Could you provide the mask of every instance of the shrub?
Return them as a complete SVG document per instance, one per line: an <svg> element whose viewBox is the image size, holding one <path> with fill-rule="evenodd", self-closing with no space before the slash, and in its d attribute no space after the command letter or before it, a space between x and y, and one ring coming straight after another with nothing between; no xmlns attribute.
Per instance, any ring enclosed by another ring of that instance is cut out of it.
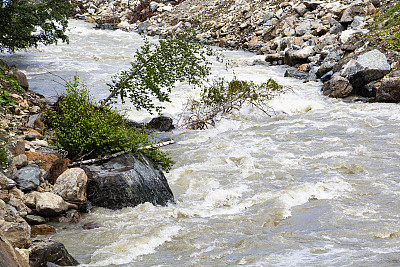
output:
<svg viewBox="0 0 400 267"><path fill-rule="evenodd" d="M66 93L59 98L53 109L48 110L45 120L46 125L55 133L52 141L55 146L68 152L68 157L73 160L81 160L89 158L100 157L107 154L122 151L130 151L135 155L142 153L152 161L155 167L160 167L168 172L174 162L169 158L167 154L155 148L147 150L140 150L141 147L153 144L151 135L143 128L139 127L129 126L129 121L122 115L108 105L98 107L95 102L91 100L87 89L84 83L80 83L76 76L72 83L68 83L66 89Z"/></svg>
<svg viewBox="0 0 400 267"><path fill-rule="evenodd" d="M213 80L213 84L209 87L203 87L200 100L190 100L188 104L188 114L185 115L183 126L189 125L189 129L205 129L209 125L214 126L216 120L220 117L235 110L240 110L244 104L249 104L257 108L266 114L269 115L267 102L277 95L278 95L284 92L284 88L273 80L269 79L266 83L256 84L251 81L244 81L235 79L228 82L223 79Z"/></svg>

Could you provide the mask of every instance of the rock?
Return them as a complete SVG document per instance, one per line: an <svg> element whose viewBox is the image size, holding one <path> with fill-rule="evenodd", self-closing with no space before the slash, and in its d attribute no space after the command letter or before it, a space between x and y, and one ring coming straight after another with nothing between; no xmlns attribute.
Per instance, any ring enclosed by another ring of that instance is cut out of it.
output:
<svg viewBox="0 0 400 267"><path fill-rule="evenodd" d="M35 237L39 235L46 235L54 233L56 233L56 228L50 225L45 224L41 224L39 225L35 225L31 226L31 237Z"/></svg>
<svg viewBox="0 0 400 267"><path fill-rule="evenodd" d="M324 83L323 90L323 94L330 97L339 98L343 98L348 96L352 93L353 89L352 85L350 83L346 78L340 76L336 76Z"/></svg>
<svg viewBox="0 0 400 267"><path fill-rule="evenodd" d="M291 70L286 70L285 75L284 73L284 77L288 77L304 80L308 79L308 73L306 73L301 71L295 70L297 69L293 69Z"/></svg>
<svg viewBox="0 0 400 267"><path fill-rule="evenodd" d="M0 267L29 267L29 265L22 257L19 252L14 249L12 245L2 233L0 231Z"/></svg>
<svg viewBox="0 0 400 267"><path fill-rule="evenodd" d="M42 224L46 223L46 221L43 217L35 215L27 215L26 217L25 215L25 220L29 223L27 224L34 225Z"/></svg>
<svg viewBox="0 0 400 267"><path fill-rule="evenodd" d="M14 156L18 156L18 155L26 153L25 152L25 145L24 141L20 140L18 140L12 153L13 153Z"/></svg>
<svg viewBox="0 0 400 267"><path fill-rule="evenodd" d="M340 20L341 23L351 23L354 19L355 16L359 16L363 17L366 15L366 11L363 6L363 5L358 4L354 4L344 10L343 14Z"/></svg>
<svg viewBox="0 0 400 267"><path fill-rule="evenodd" d="M324 1L305 1L303 2L306 7L311 10L313 10L317 9L320 5L324 3Z"/></svg>
<svg viewBox="0 0 400 267"><path fill-rule="evenodd" d="M306 13L307 9L306 5L302 3L300 3L298 4L293 7L294 11L302 17L305 13Z"/></svg>
<svg viewBox="0 0 400 267"><path fill-rule="evenodd" d="M356 31L358 32L354 32L353 34L346 38L345 42L341 44L341 49L347 51L353 51L361 47L365 44L365 38L366 34L365 33L361 31Z"/></svg>
<svg viewBox="0 0 400 267"><path fill-rule="evenodd" d="M265 61L268 62L272 63L274 62L283 61L284 59L284 55L278 54L279 53L276 53L272 54L266 54L265 57Z"/></svg>
<svg viewBox="0 0 400 267"><path fill-rule="evenodd" d="M28 163L27 156L25 154L21 154L19 155L14 157L13 160L13 165L18 169L19 169L28 165Z"/></svg>
<svg viewBox="0 0 400 267"><path fill-rule="evenodd" d="M169 131L175 128L173 124L173 120L171 118L163 116L158 116L160 117L153 118L148 124L150 128L159 131Z"/></svg>
<svg viewBox="0 0 400 267"><path fill-rule="evenodd" d="M385 78L377 82L370 86L374 86L375 97L375 101L378 102L382 102L399 103L400 101L400 77L392 77L388 78Z"/></svg>
<svg viewBox="0 0 400 267"><path fill-rule="evenodd" d="M44 163L44 169L46 170L50 170L50 167L51 169L53 163L59 158L57 155L51 153L35 152L27 151L26 153L28 160L29 161L33 161L37 162L38 161L42 163Z"/></svg>
<svg viewBox="0 0 400 267"><path fill-rule="evenodd" d="M332 60L327 60L329 61L324 61L318 69L318 70L316 74L319 78L323 76L327 73L332 70L336 63L336 62Z"/></svg>
<svg viewBox="0 0 400 267"><path fill-rule="evenodd" d="M254 49L258 47L258 38L257 36L253 36L250 41L248 45L248 48L251 49L249 50Z"/></svg>
<svg viewBox="0 0 400 267"><path fill-rule="evenodd" d="M73 168L67 170L60 175L54 185L52 192L62 197L66 201L72 203L79 204L83 204L87 203L86 188L87 190L87 176L84 170L80 168Z"/></svg>
<svg viewBox="0 0 400 267"><path fill-rule="evenodd" d="M54 185L55 184L58 177L64 172L68 169L69 160L65 158L60 158L53 162L49 170L49 174L48 178L47 178L50 183Z"/></svg>
<svg viewBox="0 0 400 267"><path fill-rule="evenodd" d="M159 5L159 3L152 1L151 3L150 1L149 7L151 11L151 12L155 12L157 9Z"/></svg>
<svg viewBox="0 0 400 267"><path fill-rule="evenodd" d="M14 180L10 179L1 172L0 173L0 189L9 189L13 188L16 184L16 182Z"/></svg>
<svg viewBox="0 0 400 267"><path fill-rule="evenodd" d="M314 46L306 46L305 48L298 50L295 51L291 50L286 51L285 54L284 62L285 64L290 66L294 66L298 64L303 64L308 62L308 58L314 55L315 55L315 53Z"/></svg>
<svg viewBox="0 0 400 267"><path fill-rule="evenodd" d="M148 159L143 157L143 162L129 154L125 154L113 159L112 159L101 165L91 165L83 167L88 177L88 181L87 196L89 201L94 205L113 209L117 209L129 206L135 206L142 203L149 202L155 205L160 205L164 206L174 202L173 194L163 173L152 166Z"/></svg>
<svg viewBox="0 0 400 267"><path fill-rule="evenodd" d="M377 50L372 50L358 57L354 64L347 65L347 75L349 80L357 93L363 96L370 96L369 93L363 90L364 85L372 81L377 80L383 77L390 72L391 68L384 54Z"/></svg>
<svg viewBox="0 0 400 267"><path fill-rule="evenodd" d="M9 74L15 77L18 83L24 90L28 90L29 88L29 84L26 76L22 71L15 69L11 69L13 70L9 71Z"/></svg>
<svg viewBox="0 0 400 267"><path fill-rule="evenodd" d="M69 210L63 215L59 216L50 218L51 223L52 222L63 223L77 223L79 222L81 218L81 214L76 210Z"/></svg>
<svg viewBox="0 0 400 267"><path fill-rule="evenodd" d="M295 32L297 36L302 36L308 32L310 31L310 23L303 22L301 23L295 28Z"/></svg>
<svg viewBox="0 0 400 267"><path fill-rule="evenodd" d="M37 213L43 216L49 217L56 216L65 212L69 209L77 209L77 206L66 202L59 196L55 194L48 192L32 192L26 196L26 205L31 206L35 206Z"/></svg>
<svg viewBox="0 0 400 267"><path fill-rule="evenodd" d="M14 247L23 248L28 248L31 242L30 239L31 229L27 222L17 214L16 209L12 210L8 208L2 208L0 211L0 233L3 233L7 239Z"/></svg>
<svg viewBox="0 0 400 267"><path fill-rule="evenodd" d="M63 244L59 242L48 239L43 240L37 240L33 241L30 250L29 259L29 263L31 267L37 267L46 266L47 262L50 262L62 266L76 266L79 264L68 252Z"/></svg>
<svg viewBox="0 0 400 267"><path fill-rule="evenodd" d="M36 165L28 165L18 171L15 180L18 185L19 188L23 191L28 191L36 189L40 184L40 173L41 175L40 168Z"/></svg>

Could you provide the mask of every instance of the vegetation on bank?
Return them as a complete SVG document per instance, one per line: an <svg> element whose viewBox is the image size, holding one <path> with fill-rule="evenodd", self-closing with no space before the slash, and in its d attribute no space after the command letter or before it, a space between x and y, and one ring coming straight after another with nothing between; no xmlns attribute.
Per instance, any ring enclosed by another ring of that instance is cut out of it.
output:
<svg viewBox="0 0 400 267"><path fill-rule="evenodd" d="M374 17L373 25L374 30L370 36L370 41L372 46L380 46L379 48L387 49L400 50L400 3L396 3L396 4L390 7L380 15Z"/></svg>
<svg viewBox="0 0 400 267"><path fill-rule="evenodd" d="M142 153L152 161L154 165L168 171L173 163L167 154L155 148L153 149L141 150L141 147L149 145L153 143L151 133L142 127L133 124L127 118L111 108L109 104L104 105L100 108L90 97L87 87L76 78L67 85L66 93L59 98L53 109L49 109L46 115L45 120L47 127L53 131L54 135L52 139L53 145L68 152L68 157L74 161L82 160L85 158L94 158L121 151L130 151L135 155Z"/></svg>
<svg viewBox="0 0 400 267"><path fill-rule="evenodd" d="M11 98L13 92L23 94L25 91L19 84L14 76L8 74L8 68L4 66L3 67L0 61L0 106L8 106L15 105L15 101Z"/></svg>
<svg viewBox="0 0 400 267"><path fill-rule="evenodd" d="M0 131L0 170L3 170L7 168L10 164L10 158L7 150L6 147L7 138L3 136L3 135Z"/></svg>

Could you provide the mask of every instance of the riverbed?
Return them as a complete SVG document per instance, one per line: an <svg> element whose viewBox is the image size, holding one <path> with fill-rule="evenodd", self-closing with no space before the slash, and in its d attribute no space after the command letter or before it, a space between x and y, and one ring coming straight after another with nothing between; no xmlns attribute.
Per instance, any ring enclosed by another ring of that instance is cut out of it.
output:
<svg viewBox="0 0 400 267"><path fill-rule="evenodd" d="M77 224L59 224L57 234L50 237L64 243L70 253L84 266L196 266L200 265L221 266L225 265L270 266L399 266L400 234L399 218L400 210L400 130L400 106L396 104L368 103L328 98L320 93L321 84L317 82L304 83L298 80L284 77L285 67L253 64L256 55L241 51L223 51L224 56L233 62L233 70L238 78L261 83L271 78L292 89L270 101L271 116L267 116L253 107L247 107L217 122L216 126L203 131L197 130L177 129L165 135L176 140L176 144L164 147L177 163L166 176L177 202L167 207L156 207L150 204L114 211L96 207ZM96 101L105 98L109 92L106 85L117 72L127 69L135 51L143 42L142 37L132 32L95 30L91 24L72 20L69 29L70 43L48 46L17 53L6 57L7 61L16 65L27 74L32 90L53 99L64 90L65 80L70 80L77 74L87 85ZM188 98L197 97L198 92L185 84L179 84L172 94L172 104L167 104L164 114L178 119ZM152 116L144 111L128 110L129 117L137 121L149 121ZM212 76L233 78L232 72L226 72L223 64L214 63ZM88 230L81 229L84 223L96 223L100 228ZM117 108L128 109L130 104L121 105Z"/></svg>

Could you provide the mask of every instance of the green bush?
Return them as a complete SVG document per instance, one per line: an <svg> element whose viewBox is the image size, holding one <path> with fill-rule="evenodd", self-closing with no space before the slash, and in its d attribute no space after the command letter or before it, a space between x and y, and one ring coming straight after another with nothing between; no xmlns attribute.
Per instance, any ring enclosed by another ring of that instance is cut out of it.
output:
<svg viewBox="0 0 400 267"><path fill-rule="evenodd" d="M155 167L159 167L167 171L171 168L173 161L169 158L167 154L156 148L147 150L140 150L141 147L153 144L151 135L143 128L129 126L129 122L125 117L114 110L108 105L98 107L95 102L91 100L86 86L75 77L74 82L67 84L66 93L60 97L54 108L48 111L45 120L46 125L54 132L54 136L52 140L53 144L60 149L68 150L68 157L73 160L81 160L91 158L100 157L104 155L121 151L131 151L135 155L142 153L150 159Z"/></svg>
<svg viewBox="0 0 400 267"><path fill-rule="evenodd" d="M398 3L393 6L388 8L383 14L379 16L375 16L374 21L372 25L374 29L370 35L370 41L372 46L380 46L380 48L384 48L395 49L400 50L400 3Z"/></svg>

